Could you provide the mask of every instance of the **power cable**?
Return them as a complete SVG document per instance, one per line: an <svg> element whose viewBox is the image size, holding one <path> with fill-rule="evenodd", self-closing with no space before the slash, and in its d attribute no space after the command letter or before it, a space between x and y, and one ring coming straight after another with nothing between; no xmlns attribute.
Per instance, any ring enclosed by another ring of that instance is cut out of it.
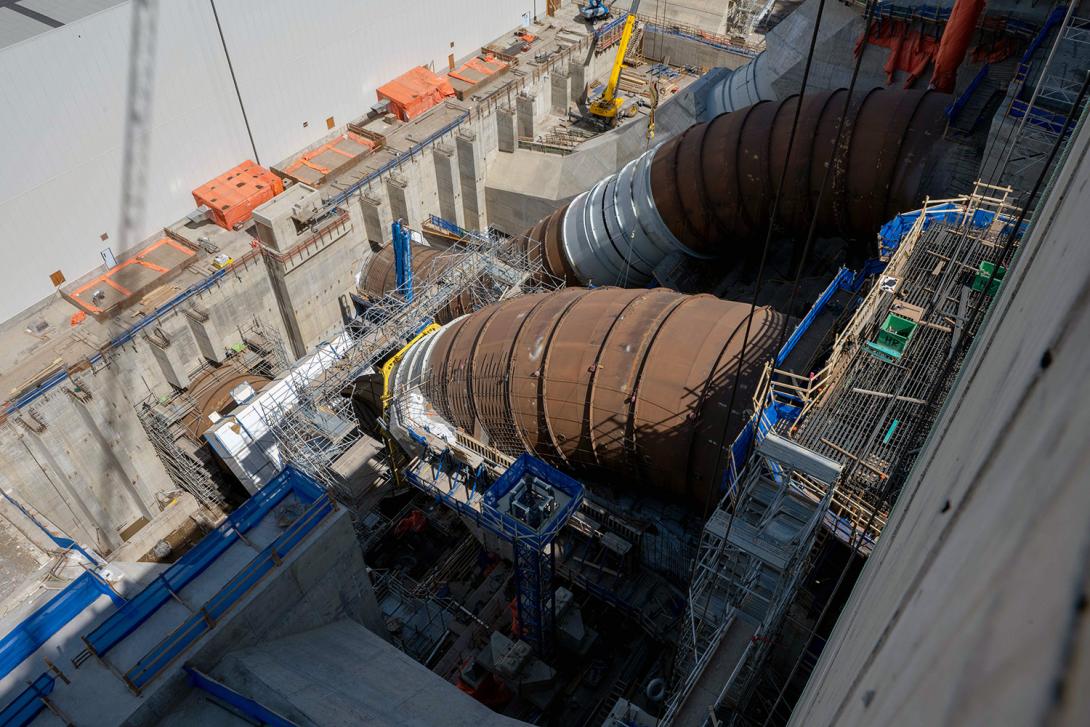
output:
<svg viewBox="0 0 1090 727"><path fill-rule="evenodd" d="M720 436L720 444L712 474L713 479L722 465L724 450L731 447L724 441L734 419L734 408L752 328L752 322L761 290L784 181L795 139L802 106L808 84L826 0L820 0L809 45L801 84L782 170L768 221L768 228L761 256L749 312L746 318L746 324L728 406L726 421ZM703 521L708 519L718 489L714 481L708 489L702 515ZM725 545L733 524L736 509L731 509L723 539ZM688 582L694 581L698 559L693 558ZM710 589L706 598L711 599Z"/></svg>
<svg viewBox="0 0 1090 727"><path fill-rule="evenodd" d="M774 350L778 352L786 337L789 319L800 287L801 279L814 240L823 202L832 176L833 164L828 164L825 168L808 230L796 271L782 327ZM833 148L833 160L841 150L846 118L848 114L860 72L863 59L868 44L866 40L869 36L874 23L874 0L868 0L865 12L865 25L862 44L856 58L840 117L838 121Z"/></svg>
<svg viewBox="0 0 1090 727"><path fill-rule="evenodd" d="M722 434L724 440L734 420L734 411L740 380L745 364L745 358L752 329L752 323L767 267L768 254L770 250L783 189L794 144L801 112L810 75L825 4L825 0L820 0L815 19L808 50L801 84L793 117L791 129L782 169L770 213L765 241L763 246L752 298L729 401L726 421ZM703 512L705 520L709 515L713 501L712 495L717 489L713 487L709 489ZM722 462L724 447L720 446L713 473L718 473Z"/></svg>

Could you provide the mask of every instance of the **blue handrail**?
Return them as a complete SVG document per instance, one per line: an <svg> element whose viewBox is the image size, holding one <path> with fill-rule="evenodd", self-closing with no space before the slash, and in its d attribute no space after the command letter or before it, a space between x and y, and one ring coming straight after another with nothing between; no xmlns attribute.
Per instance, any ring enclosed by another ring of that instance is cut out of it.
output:
<svg viewBox="0 0 1090 727"><path fill-rule="evenodd" d="M105 621L84 637L84 642L93 653L102 656L139 627L167 601L204 571L244 533L250 530L290 493L294 493L306 502L312 502L325 493L321 488L289 465L286 469L231 514L217 527Z"/></svg>
<svg viewBox="0 0 1090 727"><path fill-rule="evenodd" d="M327 206L332 207L341 205L355 193L383 175L399 167L439 139L455 130L470 117L470 113L466 111L453 121L449 123L420 142L414 145L406 152L389 161L376 170L370 173L326 202Z"/></svg>
<svg viewBox="0 0 1090 727"><path fill-rule="evenodd" d="M243 695L235 690L205 674L193 667L187 665L183 667L191 684L207 693L213 697L235 708L245 715L252 718L258 723L272 727L297 727L294 723L256 701Z"/></svg>
<svg viewBox="0 0 1090 727"><path fill-rule="evenodd" d="M45 705L43 698L48 696L52 692L55 685L55 678L44 672L0 712L0 724L4 727L23 727L33 721Z"/></svg>
<svg viewBox="0 0 1090 727"><path fill-rule="evenodd" d="M200 608L135 664L125 675L127 682L139 691L186 651L198 639L213 628L248 592L282 561L335 507L327 494L322 494L310 506L306 512L292 523L273 543L266 547Z"/></svg>

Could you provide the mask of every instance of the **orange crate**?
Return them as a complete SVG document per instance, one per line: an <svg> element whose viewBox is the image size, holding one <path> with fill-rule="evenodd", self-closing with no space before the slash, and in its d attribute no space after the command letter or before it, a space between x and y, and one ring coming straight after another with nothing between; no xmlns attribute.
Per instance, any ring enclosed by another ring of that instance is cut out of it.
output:
<svg viewBox="0 0 1090 727"><path fill-rule="evenodd" d="M251 217L254 209L283 191L283 181L267 169L248 160L192 191L193 197L198 206L204 205L209 208L215 223L226 229L234 229L248 221Z"/></svg>

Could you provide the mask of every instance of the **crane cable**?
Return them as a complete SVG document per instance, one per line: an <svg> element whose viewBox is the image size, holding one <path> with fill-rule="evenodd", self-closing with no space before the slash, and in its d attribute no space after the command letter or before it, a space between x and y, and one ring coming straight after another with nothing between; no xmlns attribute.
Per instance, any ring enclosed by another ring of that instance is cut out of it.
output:
<svg viewBox="0 0 1090 727"><path fill-rule="evenodd" d="M765 240L762 250L749 313L746 324L728 406L726 422L721 435L721 440L725 438L734 419L734 409L752 328L752 323L766 272L768 255L770 250L783 189L787 174L789 161L794 147L799 121L811 71L826 0L819 0L819 3L809 44L800 88L792 121L791 129L782 169L771 208ZM705 520L709 515L713 501L711 496L718 488L712 486L708 491L703 514ZM720 445L713 473L719 472L725 447Z"/></svg>

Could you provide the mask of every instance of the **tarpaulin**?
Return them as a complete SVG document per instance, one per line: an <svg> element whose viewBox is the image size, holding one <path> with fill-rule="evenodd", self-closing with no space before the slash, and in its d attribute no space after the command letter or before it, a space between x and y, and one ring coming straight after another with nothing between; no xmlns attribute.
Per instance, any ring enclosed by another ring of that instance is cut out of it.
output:
<svg viewBox="0 0 1090 727"><path fill-rule="evenodd" d="M471 59L457 69L450 72L448 76L471 84L475 84L492 75L506 70L509 64L497 59L494 55L488 54L484 56Z"/></svg>
<svg viewBox="0 0 1090 727"><path fill-rule="evenodd" d="M908 23L896 20L888 20L878 24L874 24L868 35L860 38L855 50L857 55L862 52L864 42L891 49L884 68L887 75L887 83L892 83L896 72L902 71L908 74L903 88L910 88L923 73L934 58L938 45L936 40L916 29L909 29Z"/></svg>
<svg viewBox="0 0 1090 727"><path fill-rule="evenodd" d="M880 251L883 256L891 254L897 247L915 223L922 210L915 210L898 215L883 225L880 231ZM957 223L963 221L963 212L955 203L947 203L927 208L927 216L924 221L924 230L934 222ZM996 216L990 211L978 209L974 211L971 226L978 228L990 227ZM999 233L1000 237L1008 235L1013 227L1013 222L1006 221ZM1023 221L1018 235L1024 234L1029 224Z"/></svg>
<svg viewBox="0 0 1090 727"><path fill-rule="evenodd" d="M378 100L388 100L391 108L401 120L407 121L419 115L441 102L444 98L454 96L455 92L448 81L432 72L423 66L419 66L380 87L377 91Z"/></svg>
<svg viewBox="0 0 1090 727"><path fill-rule="evenodd" d="M955 86L957 69L963 61L985 4L984 0L957 0L945 28L938 48L934 55L934 70L930 84L932 88L944 93L953 93Z"/></svg>

